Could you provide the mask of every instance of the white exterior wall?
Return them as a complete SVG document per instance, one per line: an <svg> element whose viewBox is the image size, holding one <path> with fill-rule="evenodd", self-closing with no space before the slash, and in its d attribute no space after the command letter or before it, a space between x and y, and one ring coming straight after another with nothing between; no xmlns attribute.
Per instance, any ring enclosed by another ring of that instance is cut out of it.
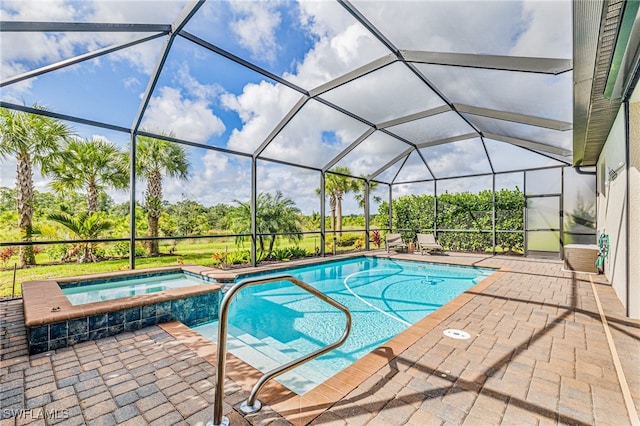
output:
<svg viewBox="0 0 640 426"><path fill-rule="evenodd" d="M629 287L630 285L628 313L631 318L640 318L640 89L636 88L630 102L630 110L629 171L629 244L628 251L629 273Z"/></svg>
<svg viewBox="0 0 640 426"><path fill-rule="evenodd" d="M610 243L609 254L604 265L604 272L622 303L627 306L627 287L626 264L628 260L626 202L627 204L627 179L625 163L626 154L624 106L619 112L598 160L597 169L598 213L597 224L598 234L605 233L609 235ZM617 177L610 179L610 170L617 170Z"/></svg>

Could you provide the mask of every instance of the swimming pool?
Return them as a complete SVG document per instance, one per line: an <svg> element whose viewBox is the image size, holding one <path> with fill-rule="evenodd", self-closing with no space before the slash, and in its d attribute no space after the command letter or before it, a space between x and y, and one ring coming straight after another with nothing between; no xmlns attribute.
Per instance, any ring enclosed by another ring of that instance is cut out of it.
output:
<svg viewBox="0 0 640 426"><path fill-rule="evenodd" d="M135 277L122 277L115 279L96 280L88 282L77 282L67 283L60 287L73 306L84 304L128 297L138 295L158 292L210 283L214 283L216 281L185 272L175 272L173 273L151 274Z"/></svg>
<svg viewBox="0 0 640 426"><path fill-rule="evenodd" d="M298 394L303 394L313 388L451 300L495 271L490 269L371 257L362 257L290 269L284 271L306 282L346 306L351 312L353 321L351 334L343 346L280 376L276 380ZM248 287L240 291L230 306L227 350L260 371L265 372L319 348L338 339L345 326L344 314L286 281L260 286ZM217 340L217 321L192 328L213 342ZM276 273L262 273L240 277L237 281L251 277L277 275Z"/></svg>

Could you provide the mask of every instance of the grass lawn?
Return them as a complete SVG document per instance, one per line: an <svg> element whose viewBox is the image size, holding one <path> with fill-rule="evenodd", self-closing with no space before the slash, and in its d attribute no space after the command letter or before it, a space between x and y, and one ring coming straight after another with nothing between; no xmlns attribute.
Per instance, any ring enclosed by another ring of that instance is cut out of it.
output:
<svg viewBox="0 0 640 426"><path fill-rule="evenodd" d="M10 265L17 261L17 254L7 261L7 268L0 272L0 297L9 297L22 294L20 282L109 272L129 269L129 261L128 257L85 263L52 263L48 254L41 252L35 257L38 265L16 270L15 283L15 290L13 276L14 272ZM249 251L251 245L246 242L240 246L236 246L234 238L220 237L221 238L203 239L181 240L174 246L171 242L164 241L161 245L160 251L165 254L157 257L137 257L136 262L136 269L184 264L195 264L205 266L215 266L212 254L217 253L229 254L240 251ZM297 246L306 250L310 256L315 252L320 240L318 235L304 235L302 240L298 244L285 240L279 240L274 248L283 248ZM354 246L338 247L338 252L352 251ZM174 254L168 254L172 248ZM327 246L327 253L332 252Z"/></svg>

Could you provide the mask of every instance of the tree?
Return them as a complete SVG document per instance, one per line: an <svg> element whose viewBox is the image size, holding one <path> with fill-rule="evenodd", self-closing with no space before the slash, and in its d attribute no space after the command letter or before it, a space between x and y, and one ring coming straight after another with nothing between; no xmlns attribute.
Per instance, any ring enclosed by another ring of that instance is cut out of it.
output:
<svg viewBox="0 0 640 426"><path fill-rule="evenodd" d="M205 207L196 201L185 199L174 204L168 206L167 213L175 224L175 229L176 235L184 236L202 234L208 231L207 220L206 214L207 210Z"/></svg>
<svg viewBox="0 0 640 426"><path fill-rule="evenodd" d="M164 176L187 180L190 165L184 148L179 145L165 140L143 136L139 136L136 145L136 167L137 175L147 181L147 187L145 197L145 208L147 213L148 227L148 236L153 238L158 237L158 223L162 210L162 180ZM150 255L155 256L159 254L159 245L157 240L150 240L148 244Z"/></svg>
<svg viewBox="0 0 640 426"><path fill-rule="evenodd" d="M344 194L350 192L354 192L358 190L357 182L353 179L344 175L351 175L350 168L343 166L336 166L331 170L336 173L327 173L325 181L325 194L329 197L329 201L331 216L331 225L334 232L342 232L342 202ZM320 193L319 189L315 192Z"/></svg>
<svg viewBox="0 0 640 426"><path fill-rule="evenodd" d="M99 238L101 232L106 231L111 229L113 225L110 221L104 220L101 213L85 211L79 214L75 217L66 213L58 213L50 214L48 218L66 227L79 239L90 240ZM95 262L96 259L93 253L93 247L94 243L84 242L79 245L79 251L77 255L78 263L82 263L90 261Z"/></svg>
<svg viewBox="0 0 640 426"><path fill-rule="evenodd" d="M4 159L14 155L17 161L16 178L16 195L18 215L18 227L24 241L31 242L34 231L33 226L34 197L33 166L41 168L45 161L51 161L58 152L58 146L71 135L71 129L58 120L45 116L14 111L4 108L0 108L0 158ZM31 245L20 246L19 255L19 266L35 265L35 254ZM37 104L34 108L41 109Z"/></svg>
<svg viewBox="0 0 640 426"><path fill-rule="evenodd" d="M123 189L127 188L129 181L129 173L126 155L119 151L113 143L98 139L81 139L75 138L68 141L60 154L52 161L45 165L44 172L53 179L51 186L57 192L68 190L72 191L86 188L87 208L88 212L97 212L99 208L99 196L107 188Z"/></svg>
<svg viewBox="0 0 640 426"><path fill-rule="evenodd" d="M272 253L277 234L287 234L285 238L295 242L300 241L301 237L302 227L300 215L301 213L292 200L283 196L281 192L277 191L275 197L268 193L261 193L257 195L256 229L260 253L265 253L265 244L269 244L265 257L268 258ZM244 202L235 201L240 205L234 212L232 221L234 232L240 234L247 234L251 232L251 202ZM243 241L243 237L239 237L238 241Z"/></svg>
<svg viewBox="0 0 640 426"><path fill-rule="evenodd" d="M356 193L355 193L354 197L360 207L364 209L365 208L366 192L366 180L355 180ZM369 185L369 193L374 192L378 185L378 183L370 180ZM374 202L378 203L382 202L382 197L375 195L372 196ZM366 217L366 210L364 213Z"/></svg>

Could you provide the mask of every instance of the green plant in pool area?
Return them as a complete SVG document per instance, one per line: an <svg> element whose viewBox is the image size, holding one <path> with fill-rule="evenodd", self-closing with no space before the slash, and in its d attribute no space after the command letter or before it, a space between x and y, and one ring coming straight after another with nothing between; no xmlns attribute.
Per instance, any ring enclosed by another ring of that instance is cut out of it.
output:
<svg viewBox="0 0 640 426"><path fill-rule="evenodd" d="M101 233L112 228L112 222L103 219L101 213L94 213L87 211L79 214L78 216L74 217L66 213L58 213L50 214L48 218L62 225L70 230L78 239L87 240L98 239ZM78 263L82 263L90 261L96 262L96 256L94 252L95 243L83 242L78 244L76 255Z"/></svg>
<svg viewBox="0 0 640 426"><path fill-rule="evenodd" d="M291 250L288 248L283 248L281 249L274 249L272 252L272 257L280 261L289 261L293 256Z"/></svg>
<svg viewBox="0 0 640 426"><path fill-rule="evenodd" d="M250 251L234 251L227 254L226 259L226 263L233 265L236 265L245 263L249 263L250 259Z"/></svg>
<svg viewBox="0 0 640 426"><path fill-rule="evenodd" d="M292 258L304 258L310 256L310 253L305 249L298 246L293 246L295 247L290 247L288 248L291 253Z"/></svg>

